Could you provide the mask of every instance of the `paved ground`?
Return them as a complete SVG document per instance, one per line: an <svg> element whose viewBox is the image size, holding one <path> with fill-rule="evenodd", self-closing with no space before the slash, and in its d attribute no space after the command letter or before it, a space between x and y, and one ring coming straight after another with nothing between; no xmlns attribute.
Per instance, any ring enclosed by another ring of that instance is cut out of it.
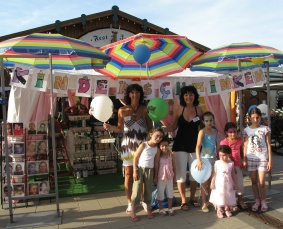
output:
<svg viewBox="0 0 283 229"><path fill-rule="evenodd" d="M267 199L269 207L268 213L258 214L249 214L249 211L243 212L234 212L233 217L229 218L217 219L216 212L211 206L209 213L204 213L198 208L191 207L188 212L181 211L179 206L180 200L177 190L175 188L175 196L179 205L175 207L176 215L163 217L158 215L157 211L154 212L155 218L148 220L145 213L140 206L138 214L140 217L140 221L135 223L131 221L129 216L125 214L126 199L123 192L115 192L66 198L60 198L60 209L63 211L62 216L62 224L56 226L56 216L55 211L56 207L55 200L50 201L42 200L33 206L19 208L15 208L13 212L14 214L15 223L10 224L9 210L0 209L0 228L23 228L27 226L27 228L50 228L54 229L73 228L87 229L85 228L108 229L130 228L133 229L153 229L160 228L164 229L201 228L213 228L218 229L225 228L234 229L239 228L243 229L254 228L283 228L283 156L274 154L274 167L272 175L272 185ZM245 175L245 189L246 187L245 199L250 206L253 204L249 177ZM281 220L282 226L274 227L275 222L280 223ZM54 214L49 221L49 214ZM257 218L257 217L265 219L265 222ZM34 221L39 221L39 225ZM277 192L277 194L272 193Z"/></svg>

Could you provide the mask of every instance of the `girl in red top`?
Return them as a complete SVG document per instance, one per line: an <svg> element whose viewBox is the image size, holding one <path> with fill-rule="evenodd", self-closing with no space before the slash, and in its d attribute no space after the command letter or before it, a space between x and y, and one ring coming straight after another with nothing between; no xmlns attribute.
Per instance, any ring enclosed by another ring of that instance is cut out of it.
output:
<svg viewBox="0 0 283 229"><path fill-rule="evenodd" d="M219 143L221 144L219 145L227 145L231 148L232 152L231 160L234 162L235 173L237 178L238 190L236 191L237 195L237 205L243 209L247 209L248 207L243 201L242 199L244 191L243 177L242 168L243 168L241 156L243 152L242 143L242 138L238 137L236 124L232 122L228 122L225 126L224 130L227 137Z"/></svg>

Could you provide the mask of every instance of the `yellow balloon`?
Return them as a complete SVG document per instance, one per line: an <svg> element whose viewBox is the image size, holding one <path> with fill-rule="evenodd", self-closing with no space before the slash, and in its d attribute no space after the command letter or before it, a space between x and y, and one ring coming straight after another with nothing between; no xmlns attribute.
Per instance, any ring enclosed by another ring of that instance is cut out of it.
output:
<svg viewBox="0 0 283 229"><path fill-rule="evenodd" d="M251 58L251 62L255 64L259 64L258 65L263 63L265 59L265 57L259 57L257 58Z"/></svg>

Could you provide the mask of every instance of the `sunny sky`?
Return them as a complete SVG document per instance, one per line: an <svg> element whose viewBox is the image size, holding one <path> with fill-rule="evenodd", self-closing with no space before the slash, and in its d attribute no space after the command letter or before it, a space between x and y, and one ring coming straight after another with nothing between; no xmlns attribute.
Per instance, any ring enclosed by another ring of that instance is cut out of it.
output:
<svg viewBox="0 0 283 229"><path fill-rule="evenodd" d="M143 0L72 0L53 0L49 1L43 0L13 0L5 1L1 1L0 26L0 36L1 36L54 23L58 20L62 21L80 17L82 13L87 15L109 10L115 5L122 11L141 19L146 19L151 23L164 28L168 28L175 33L186 36L190 39L211 48L235 42L252 42L270 46L283 51L283 30L282 23L283 15L282 11L283 7L283 0L271 0L267 1L263 0L153 0L149 1Z"/></svg>

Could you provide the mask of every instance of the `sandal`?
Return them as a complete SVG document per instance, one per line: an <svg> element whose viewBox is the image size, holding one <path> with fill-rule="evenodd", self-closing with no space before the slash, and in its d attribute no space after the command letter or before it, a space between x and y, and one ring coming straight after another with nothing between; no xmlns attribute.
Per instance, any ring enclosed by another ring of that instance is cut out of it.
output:
<svg viewBox="0 0 283 229"><path fill-rule="evenodd" d="M190 204L195 207L200 207L200 205L198 201L193 200L189 202L191 203Z"/></svg>
<svg viewBox="0 0 283 229"><path fill-rule="evenodd" d="M131 206L128 206L126 210L126 214L131 214L132 210Z"/></svg>
<svg viewBox="0 0 283 229"><path fill-rule="evenodd" d="M142 205L142 206L145 212L147 212L147 204L144 202L142 200L140 204Z"/></svg>
<svg viewBox="0 0 283 229"><path fill-rule="evenodd" d="M240 210L238 206L231 206L230 209L232 212L239 211Z"/></svg>
<svg viewBox="0 0 283 229"><path fill-rule="evenodd" d="M186 204L188 203L182 203L181 206L181 210L186 211L190 210L189 209L188 205Z"/></svg>
<svg viewBox="0 0 283 229"><path fill-rule="evenodd" d="M164 209L160 210L159 209L159 214L162 216L166 216L167 215Z"/></svg>
<svg viewBox="0 0 283 229"><path fill-rule="evenodd" d="M149 220L150 219L153 219L154 217L153 213L152 212L148 212L147 216Z"/></svg>
<svg viewBox="0 0 283 229"><path fill-rule="evenodd" d="M168 209L168 212L170 216L174 216L175 215L175 211L171 208L172 209Z"/></svg>
<svg viewBox="0 0 283 229"><path fill-rule="evenodd" d="M267 205L266 200L262 200L261 203L261 210L262 212L266 212L268 210L268 206Z"/></svg>
<svg viewBox="0 0 283 229"><path fill-rule="evenodd" d="M227 210L226 208L225 213L227 217L231 217L232 215L232 214L228 208Z"/></svg>
<svg viewBox="0 0 283 229"><path fill-rule="evenodd" d="M217 217L219 218L223 218L223 212L221 208L218 208L217 211Z"/></svg>
<svg viewBox="0 0 283 229"><path fill-rule="evenodd" d="M138 216L131 216L131 220L134 222L140 221L139 220Z"/></svg>
<svg viewBox="0 0 283 229"><path fill-rule="evenodd" d="M248 208L248 205L242 201L241 200L238 204L238 207L239 205L241 209L242 208L244 210Z"/></svg>
<svg viewBox="0 0 283 229"><path fill-rule="evenodd" d="M258 211L260 204L260 203L259 199L256 199L256 201L252 207L252 211L256 212L257 211Z"/></svg>

